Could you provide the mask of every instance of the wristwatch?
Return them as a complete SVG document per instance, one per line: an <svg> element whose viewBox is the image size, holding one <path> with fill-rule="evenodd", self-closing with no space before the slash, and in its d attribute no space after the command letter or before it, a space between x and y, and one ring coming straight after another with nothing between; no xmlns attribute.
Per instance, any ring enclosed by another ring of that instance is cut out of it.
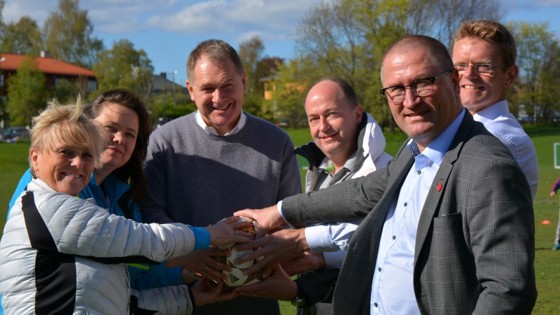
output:
<svg viewBox="0 0 560 315"><path fill-rule="evenodd" d="M304 307L306 304L307 300L303 297L296 296L296 298L295 299L291 301L291 304L297 307Z"/></svg>
<svg viewBox="0 0 560 315"><path fill-rule="evenodd" d="M307 297L305 293L302 290L296 280L297 290L297 295L294 300L291 301L291 304L297 307L304 307L307 303Z"/></svg>

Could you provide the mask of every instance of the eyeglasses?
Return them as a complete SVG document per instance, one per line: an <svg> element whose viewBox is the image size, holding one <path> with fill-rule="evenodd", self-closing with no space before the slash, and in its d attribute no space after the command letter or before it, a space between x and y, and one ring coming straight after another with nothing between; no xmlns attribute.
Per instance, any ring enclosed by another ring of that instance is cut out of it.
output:
<svg viewBox="0 0 560 315"><path fill-rule="evenodd" d="M387 87L380 90L380 93L388 97L389 101L393 103L398 104L403 103L405 98L407 88L410 88L414 95L421 97L425 97L431 95L433 91L433 87L436 80L441 77L453 71L454 70L448 69L441 73L432 77L423 78L415 80L408 85L404 86L403 85Z"/></svg>
<svg viewBox="0 0 560 315"><path fill-rule="evenodd" d="M476 73L486 75L492 74L496 68L500 68L500 66L495 66L491 64L487 63L480 63L468 64L460 63L462 64L457 64L454 66L457 71L461 75L466 72L469 67L473 67L472 68Z"/></svg>

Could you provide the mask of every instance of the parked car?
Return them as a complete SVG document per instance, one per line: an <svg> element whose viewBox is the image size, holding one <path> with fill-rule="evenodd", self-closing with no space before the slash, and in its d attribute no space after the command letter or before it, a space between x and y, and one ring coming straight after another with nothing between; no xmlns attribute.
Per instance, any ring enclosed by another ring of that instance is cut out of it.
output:
<svg viewBox="0 0 560 315"><path fill-rule="evenodd" d="M0 135L0 140L3 142L11 143L24 140L29 140L30 136L29 131L26 127L22 126L11 126L13 127L8 127L2 130L1 134Z"/></svg>

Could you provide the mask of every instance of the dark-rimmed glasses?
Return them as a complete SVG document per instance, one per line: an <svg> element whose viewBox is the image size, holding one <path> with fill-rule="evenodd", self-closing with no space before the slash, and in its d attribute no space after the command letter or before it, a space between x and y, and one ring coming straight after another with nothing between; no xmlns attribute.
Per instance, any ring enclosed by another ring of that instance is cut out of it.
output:
<svg viewBox="0 0 560 315"><path fill-rule="evenodd" d="M422 78L415 80L408 85L400 85L387 87L380 90L380 93L386 96L390 102L397 104L403 103L405 98L407 88L410 88L414 95L421 97L425 97L431 95L433 90L433 86L435 82L438 78L443 76L453 71L452 69L447 69L441 73L436 75L432 77Z"/></svg>

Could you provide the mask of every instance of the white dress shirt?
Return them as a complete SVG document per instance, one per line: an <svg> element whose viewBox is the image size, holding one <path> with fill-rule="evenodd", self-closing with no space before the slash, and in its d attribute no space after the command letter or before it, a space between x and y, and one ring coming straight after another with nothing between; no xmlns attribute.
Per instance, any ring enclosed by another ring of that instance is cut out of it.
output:
<svg viewBox="0 0 560 315"><path fill-rule="evenodd" d="M474 120L483 123L487 130L499 139L509 150L525 175L530 187L533 200L536 194L538 183L538 163L535 146L518 121L509 111L507 100L503 100L486 108L473 115Z"/></svg>
<svg viewBox="0 0 560 315"><path fill-rule="evenodd" d="M215 128L212 127L207 125L205 121L203 119L199 111L197 111L195 115L197 124L204 130L208 133L214 135L219 136ZM234 128L228 132L223 135L225 136L229 136L235 134L241 130L244 126L246 122L246 117L244 112L241 112L238 122Z"/></svg>

